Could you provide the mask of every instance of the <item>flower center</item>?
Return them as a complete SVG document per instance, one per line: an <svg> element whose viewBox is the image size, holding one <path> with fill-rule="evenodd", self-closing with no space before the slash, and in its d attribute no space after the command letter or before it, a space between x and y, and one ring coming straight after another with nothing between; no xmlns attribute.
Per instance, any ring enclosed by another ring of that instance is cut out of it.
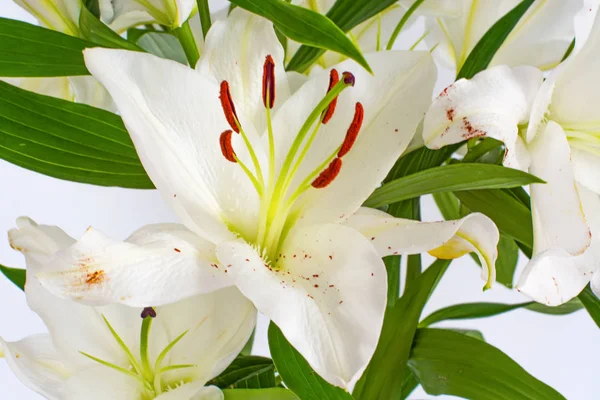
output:
<svg viewBox="0 0 600 400"><path fill-rule="evenodd" d="M152 365L148 356L148 344L151 326L153 320L157 315L155 310L151 307L147 307L142 311L141 316L143 319L140 336L140 358L136 358L132 352L109 322L107 318L103 315L104 320L113 337L128 358L129 362L129 366L125 368L93 356L80 350L81 354L105 366L138 380L143 385L143 391L140 395L139 400L148 400L153 399L162 393L175 388L176 386L188 383L191 379L181 379L176 382L170 382L164 378L165 373L170 371L195 367L195 365L187 364L162 366L165 358L175 345L186 335L188 331L184 332L168 344L161 352Z"/></svg>
<svg viewBox="0 0 600 400"><path fill-rule="evenodd" d="M275 174L275 144L272 126L271 111L274 106L276 96L275 73L275 63L269 54L263 66L262 93L262 101L265 108L269 148L268 171L262 171L258 158L239 121L227 81L220 82L220 100L225 117L231 129L224 131L220 137L220 146L224 158L240 167L253 184L260 198L260 212L259 225L255 238L243 238L257 247L264 259L274 268L278 268L278 255L284 240L298 218L298 212L293 212L294 206L302 194L310 190L324 189L333 182L339 174L343 164L342 159L352 148L357 138L363 122L364 112L362 104L357 102L355 106L354 117L341 144L318 166L305 176L297 186L292 185L301 165L304 160L322 125L327 124L335 113L338 97L347 87L354 86L355 80L354 75L349 72L343 72L341 81L337 70L331 69L329 84L324 96L305 121L298 132L284 160L278 175ZM238 158L232 144L232 133L240 134L247 149L252 163L252 169Z"/></svg>

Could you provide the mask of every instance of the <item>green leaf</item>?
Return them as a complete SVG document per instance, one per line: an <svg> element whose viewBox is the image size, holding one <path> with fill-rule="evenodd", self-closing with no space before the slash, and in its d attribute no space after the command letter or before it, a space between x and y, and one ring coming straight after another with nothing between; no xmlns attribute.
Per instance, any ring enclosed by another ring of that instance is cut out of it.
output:
<svg viewBox="0 0 600 400"><path fill-rule="evenodd" d="M251 12L271 20L283 34L294 41L312 46L334 51L351 58L356 61L368 71L372 72L367 62L355 44L329 19L325 16L308 9L290 4L281 0L231 0L231 2Z"/></svg>
<svg viewBox="0 0 600 400"><path fill-rule="evenodd" d="M89 10L91 14L97 18L100 18L100 11L99 0L84 0L83 2L85 7Z"/></svg>
<svg viewBox="0 0 600 400"><path fill-rule="evenodd" d="M469 399L486 400L508 399L515 400L548 400L565 399L562 395L531 375L504 353L483 341L453 331L436 329L419 329L416 334L408 364L417 379L428 394L435 395L447 394Z"/></svg>
<svg viewBox="0 0 600 400"><path fill-rule="evenodd" d="M0 77L44 77L90 75L85 65L82 52L85 48L97 46L96 44L58 32L23 22L4 18L0 18Z"/></svg>
<svg viewBox="0 0 600 400"><path fill-rule="evenodd" d="M198 13L200 18L203 37L206 38L208 32L212 24L208 0L197 0Z"/></svg>
<svg viewBox="0 0 600 400"><path fill-rule="evenodd" d="M223 389L243 388L248 389L256 389L271 388L277 386L275 378L275 367L272 360L268 358L256 356L238 356L227 369L218 376L207 383Z"/></svg>
<svg viewBox="0 0 600 400"><path fill-rule="evenodd" d="M402 387L400 399L403 400L407 398L416 388L419 384L418 382L410 370L410 369L406 368L406 371L402 383Z"/></svg>
<svg viewBox="0 0 600 400"><path fill-rule="evenodd" d="M24 290L26 279L26 270L22 269L12 268L0 265L0 272L13 283L22 290Z"/></svg>
<svg viewBox="0 0 600 400"><path fill-rule="evenodd" d="M494 221L501 232L518 241L529 248L529 258L533 244L533 232L531 215L531 211L521 202L507 191L498 189L491 189L489 190L457 191L453 193L467 208L473 212L480 212L488 216Z"/></svg>
<svg viewBox="0 0 600 400"><path fill-rule="evenodd" d="M289 343L280 330L273 322L271 322L268 331L269 348L278 372L286 385L291 390L302 400L351 400L352 396L340 388L333 386L327 382L316 373L298 351Z"/></svg>
<svg viewBox="0 0 600 400"><path fill-rule="evenodd" d="M289 390L284 388L271 388L267 389L229 389L223 390L225 400L299 400L295 394Z"/></svg>
<svg viewBox="0 0 600 400"><path fill-rule="evenodd" d="M491 138L484 138L476 145L468 150L467 154L463 157L462 162L477 162L484 156L491 151L503 147L503 143L501 141Z"/></svg>
<svg viewBox="0 0 600 400"><path fill-rule="evenodd" d="M519 255L519 248L513 239L509 238L505 235L501 233L499 242L497 247L498 251L498 257L495 265L496 267L496 281L508 288L512 288L513 286L514 273L517 266Z"/></svg>
<svg viewBox="0 0 600 400"><path fill-rule="evenodd" d="M600 327L600 300L592 291L589 285L578 295L578 298L586 309L598 327Z"/></svg>
<svg viewBox="0 0 600 400"><path fill-rule="evenodd" d="M120 117L104 110L26 91L0 81L0 158L25 168L54 177L79 182L105 186L117 186L129 188L154 188L143 168L127 132Z"/></svg>
<svg viewBox="0 0 600 400"><path fill-rule="evenodd" d="M485 341L485 339L482 332L477 330L469 329L448 328L448 330L465 335L472 338L483 341Z"/></svg>
<svg viewBox="0 0 600 400"><path fill-rule="evenodd" d="M338 26L343 32L347 32L361 23L383 11L387 8L397 3L397 0L337 0L327 13L326 16ZM286 69L304 73L324 52L324 50L314 47L303 45L294 55Z"/></svg>
<svg viewBox="0 0 600 400"><path fill-rule="evenodd" d="M187 65L187 57L178 39L174 36L165 32L149 32L144 34L137 40L137 44L143 49L150 53L162 58L168 59Z"/></svg>
<svg viewBox="0 0 600 400"><path fill-rule="evenodd" d="M457 304L437 310L425 318L419 323L419 327L427 327L433 324L449 320L472 319L484 318L494 316L514 310L523 308L542 313L558 315L565 315L577 311L583 307L576 299L557 307L550 307L537 303L533 301L514 304L492 303L484 302Z"/></svg>
<svg viewBox="0 0 600 400"><path fill-rule="evenodd" d="M538 178L522 171L495 165L466 163L447 165L429 169L388 182L375 190L365 203L365 206L374 208L427 194L442 192L483 189L511 188L529 184L544 182Z"/></svg>
<svg viewBox="0 0 600 400"><path fill-rule="evenodd" d="M421 313L430 295L450 263L450 260L437 260L428 268L418 278L406 291L394 307L387 309L381 335L375 352L366 370L354 389L353 396L357 399L363 400L380 399L395 399L400 397L403 391L403 383L406 373L406 365Z"/></svg>
<svg viewBox="0 0 600 400"><path fill-rule="evenodd" d="M450 192L443 192L439 193L434 193L433 196L434 200L440 211L445 220L451 220L460 218L460 204L458 200L454 194Z"/></svg>
<svg viewBox="0 0 600 400"><path fill-rule="evenodd" d="M98 19L87 8L82 7L80 12L79 23L80 33L84 39L94 42L104 47L137 51L143 51L141 48L123 38Z"/></svg>
<svg viewBox="0 0 600 400"><path fill-rule="evenodd" d="M487 68L496 53L510 33L528 9L534 2L534 0L524 0L495 23L477 43L467 58L464 64L457 75L457 80L463 78L469 79L479 72Z"/></svg>

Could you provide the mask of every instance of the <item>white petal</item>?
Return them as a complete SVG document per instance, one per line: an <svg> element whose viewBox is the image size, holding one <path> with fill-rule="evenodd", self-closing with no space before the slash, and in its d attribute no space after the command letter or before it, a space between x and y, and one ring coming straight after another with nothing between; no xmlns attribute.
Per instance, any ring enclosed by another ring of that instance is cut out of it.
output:
<svg viewBox="0 0 600 400"><path fill-rule="evenodd" d="M71 373L70 371L54 348L50 335L43 334L43 335L30 336L17 342L6 342L0 337L0 353L3 351L5 359L13 372L23 384L50 400L61 400L63 391L64 381L68 378Z"/></svg>
<svg viewBox="0 0 600 400"><path fill-rule="evenodd" d="M103 18L114 28L118 31L122 29L138 25L145 22L162 24L174 29L179 27L188 20L195 7L195 0L147 0L147 2L124 0L100 0L101 13ZM152 17L149 20L145 15Z"/></svg>
<svg viewBox="0 0 600 400"><path fill-rule="evenodd" d="M253 236L257 226L259 200L255 189L240 167L224 158L219 143L220 134L229 128L219 101L219 87L213 82L181 64L143 53L95 48L84 51L87 66L95 77L108 89L119 109L145 168L156 186L187 227L208 240L216 242L233 238L227 224L244 236ZM240 135L234 134L233 146L238 156L252 169L252 165ZM258 141L251 124L238 112L245 130L251 140ZM260 153L260 146L256 145L254 150Z"/></svg>
<svg viewBox="0 0 600 400"><path fill-rule="evenodd" d="M422 222L406 219L395 218L388 214L374 209L362 208L356 214L350 217L346 224L362 233L375 247L381 257L398 254L417 254L427 252L438 258L445 259L451 259L460 257L466 253L476 252L483 266L482 271L482 279L487 282L485 287L490 287L495 280L495 264L497 257L497 245L499 238L499 233L497 228L491 220L483 214L473 213L459 220L435 222Z"/></svg>
<svg viewBox="0 0 600 400"><path fill-rule="evenodd" d="M506 64L510 66L531 65L546 70L553 68L559 63L566 52L575 35L574 28L574 18L576 14L583 6L583 0L570 0L566 1L536 1L519 21L493 58L491 66Z"/></svg>
<svg viewBox="0 0 600 400"><path fill-rule="evenodd" d="M69 83L69 79L65 77L54 77L50 78L0 78L0 80L29 91L70 101L74 101L74 94Z"/></svg>
<svg viewBox="0 0 600 400"><path fill-rule="evenodd" d="M574 171L575 180L587 188L599 194L600 194L600 158L597 154L572 148L571 149L571 159Z"/></svg>
<svg viewBox="0 0 600 400"><path fill-rule="evenodd" d="M480 73L470 80L462 79L449 86L436 98L425 116L423 134L424 141L428 147L435 149L475 137L488 136L502 141L510 148L514 148L518 133L518 124L528 119L534 91L541 83L543 78L540 71L530 67L522 67L513 69L503 66L499 66Z"/></svg>
<svg viewBox="0 0 600 400"><path fill-rule="evenodd" d="M600 298L600 273L596 274L595 274L591 281L591 288L595 295Z"/></svg>
<svg viewBox="0 0 600 400"><path fill-rule="evenodd" d="M170 352L170 364L197 364L194 374L196 380L204 383L221 373L233 360L240 352L249 339L256 322L256 310L252 303L241 294L236 287L222 289L212 293L197 296L156 309L157 315L156 322L160 322L164 327L170 342L184 332L188 332ZM170 379L177 381L178 372L174 371ZM187 374L187 370L181 370L182 378Z"/></svg>
<svg viewBox="0 0 600 400"><path fill-rule="evenodd" d="M65 393L61 400L79 400L83 399L90 400L129 400L143 398L142 396L145 392L143 386L140 381L130 376L123 373L102 365L99 365L79 371L67 381L64 389Z"/></svg>
<svg viewBox="0 0 600 400"><path fill-rule="evenodd" d="M110 96L104 87L95 79L89 76L79 76L77 77L69 77L69 81L75 97L76 102L90 105L94 107L101 108L112 112L116 111L116 107Z"/></svg>
<svg viewBox="0 0 600 400"><path fill-rule="evenodd" d="M79 31L78 27L79 16L81 8L81 2L69 0L54 0L50 1L32 0L14 0L17 4L36 17L44 27L74 36L78 36Z"/></svg>
<svg viewBox="0 0 600 400"><path fill-rule="evenodd" d="M156 306L173 302L201 293L206 293L230 285L229 281L217 263L213 245L205 241L180 225L172 224L148 225L135 233L125 242L112 240L96 230L90 228L77 243L53 256L45 270L37 275L44 287L59 296L66 297L92 305L119 303L137 307Z"/></svg>
<svg viewBox="0 0 600 400"><path fill-rule="evenodd" d="M560 126L550 120L544 130L540 131L530 146L532 160L529 172L548 182L544 184L531 184L531 193L534 239L534 254L553 248L560 248L572 255L581 254L589 245L591 235L582 208L578 192L575 185L573 168L570 159L570 149L565 134Z"/></svg>
<svg viewBox="0 0 600 400"><path fill-rule="evenodd" d="M431 92L436 74L435 67L429 54L420 52L392 52L374 53L366 56L374 72L374 77L353 61L347 61L335 67L341 75L345 71L351 71L357 80L355 86L347 88L339 97L334 115L326 125L321 125L315 139L293 178L292 189L294 189L314 171L320 173L323 167L318 167L338 150L354 117L356 103L360 101L364 110L364 119L357 140L348 154L343 157L341 172L328 187L320 189L309 188L297 204L295 210L304 224L327 222L341 219L355 211L384 178L396 160L409 144L430 100ZM279 170L300 128L319 101L326 95L329 82L329 70L315 75L286 102L275 116L273 123L276 146L275 153L277 166Z"/></svg>
<svg viewBox="0 0 600 400"><path fill-rule="evenodd" d="M286 101L290 94L283 62L284 58L284 51L275 33L272 22L239 8L235 8L226 19L216 22L211 26L204 51L197 67L198 71L205 76L212 76L219 85L224 79L229 83L232 97L236 106L236 111L240 110L250 120L261 135L266 128L266 117L262 94L263 68L266 56L271 55L275 63L275 76L276 84L275 111Z"/></svg>
<svg viewBox="0 0 600 400"><path fill-rule="evenodd" d="M387 278L383 262L371 244L357 232L341 225L317 225L298 229L292 232L282 247L280 261L282 268L278 270L270 268L250 245L240 242L224 243L217 248L218 255L223 264L231 265L230 272L235 278L236 284L242 293L254 302L259 311L276 323L290 342L306 359L314 370L329 382L337 386L348 387L361 375L375 349L382 324L386 301Z"/></svg>
<svg viewBox="0 0 600 400"><path fill-rule="evenodd" d="M600 67L600 61L597 56L600 49L600 15L597 15L590 35L583 48L576 54L569 57L561 71L557 74L554 91L549 109L551 118L560 124L566 129L578 129L597 132L600 128L600 120L598 116L598 107L600 107L600 83L597 77L597 72Z"/></svg>
<svg viewBox="0 0 600 400"><path fill-rule="evenodd" d="M169 391L158 396L153 400L224 400L224 393L217 387L213 386L203 387L196 382L192 382L181 386L174 390Z"/></svg>

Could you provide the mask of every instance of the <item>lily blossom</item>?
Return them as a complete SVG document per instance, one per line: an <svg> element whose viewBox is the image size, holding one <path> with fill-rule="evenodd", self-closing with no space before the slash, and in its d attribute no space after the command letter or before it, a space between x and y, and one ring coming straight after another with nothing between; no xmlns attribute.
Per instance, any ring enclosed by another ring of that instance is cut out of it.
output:
<svg viewBox="0 0 600 400"><path fill-rule="evenodd" d="M113 111L115 105L106 91L93 77L85 76L70 77L32 78L27 77L19 78L4 78L0 77L3 81L26 90L70 101L74 101ZM17 4L30 13L38 20L41 26L79 38L79 20L82 4L81 0L14 0Z"/></svg>
<svg viewBox="0 0 600 400"><path fill-rule="evenodd" d="M600 147L597 110L600 105L597 55L600 50L600 23L598 15L586 44L562 64L544 82L540 71L532 67L519 67L511 69L505 66L495 67L480 73L471 80L460 80L450 86L436 99L425 117L423 137L428 146L434 148L478 136L489 136L503 141L506 147L505 166L527 170L548 183L531 185L531 192L534 238L534 256L521 276L517 288L539 302L549 305L559 305L579 294L600 266L600 246L595 244L598 239L594 233L600 229L596 215L600 210L597 197L599 193Z"/></svg>
<svg viewBox="0 0 600 400"><path fill-rule="evenodd" d="M136 25L157 23L173 29L180 27L187 21L197 8L195 0L101 0L99 1L102 18L106 21L118 31Z"/></svg>
<svg viewBox="0 0 600 400"><path fill-rule="evenodd" d="M42 318L50 333L31 336L16 342L6 342L0 338L0 347L9 366L25 385L49 399L65 400L88 399L142 400L153 399L161 400L193 398L211 400L224 399L219 388L204 385L224 370L239 353L251 335L256 321L256 309L234 287L196 296L162 307L141 309L118 305L102 307L90 307L56 297L41 286L35 275L43 272L48 258L76 242L58 227L39 225L27 218L19 218L15 229L9 232L10 245L24 254L27 264L27 281L25 289L28 305ZM141 230L130 237L129 242L139 244L147 238L147 232ZM89 275L88 280L102 279L101 275Z"/></svg>
<svg viewBox="0 0 600 400"><path fill-rule="evenodd" d="M272 320L318 374L336 386L348 387L360 377L377 344L386 304L386 272L381 256L437 250L444 257L457 257L467 252L481 250L482 260L492 280L498 234L495 225L488 218L478 214L462 220L428 224L373 215L359 207L384 178L411 139L428 105L437 71L428 52L389 52L367 55L374 77L351 60L311 77L291 95L283 65L284 53L270 22L236 8L226 20L215 23L208 34L205 50L195 71L177 63L145 54L120 50L94 49L85 50L86 65L114 97L146 171L187 228L149 231L146 243L139 245L112 240L91 228L79 241L49 261L48 271L37 275L44 286L60 296L95 305L117 302L133 306L161 305L234 284L264 314ZM104 277L98 283L85 281L90 273Z"/></svg>
<svg viewBox="0 0 600 400"><path fill-rule="evenodd" d="M583 0L536 0L522 17L506 39L492 60L489 66L506 65L510 66L531 65L545 70L553 68L559 64L575 35L573 20L574 16L583 7ZM431 16L426 19L426 29L429 33L425 40L437 61L458 73L476 44L496 22L521 2L520 0L452 0L454 8L441 16Z"/></svg>

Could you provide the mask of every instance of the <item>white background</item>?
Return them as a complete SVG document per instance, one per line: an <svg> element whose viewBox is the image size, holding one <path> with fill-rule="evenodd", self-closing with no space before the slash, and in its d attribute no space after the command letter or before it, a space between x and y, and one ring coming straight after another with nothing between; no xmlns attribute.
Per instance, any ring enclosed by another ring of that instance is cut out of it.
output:
<svg viewBox="0 0 600 400"><path fill-rule="evenodd" d="M72 236L79 237L90 224L112 237L124 238L143 224L177 220L163 203L157 192L97 187L58 180L25 170L0 160L0 232L9 231L18 216L27 215L41 223L59 225ZM458 321L440 325L476 329L482 331L486 340L506 353L533 375L554 387L570 400L586 400L598 397L600 392L600 368L597 363L600 358L600 332L584 310L567 316L548 316L523 310L518 310L500 316L480 320ZM478 267L467 257L453 263L426 307L425 314L451 304L479 301L515 303L528 300L523 296L498 285L483 294ZM17 340L25 336L46 331L41 320L27 308L23 293L6 279L0 279L0 336L9 341ZM14 376L4 362L0 360L0 399L40 399L40 397L23 386ZM24 261L20 254L12 250L5 239L0 244L0 264L16 267L24 267ZM32 17L9 0L0 0L0 16L34 22ZM263 318L259 322L258 338L254 349L256 354L267 355L266 330L267 321ZM425 199L423 203L425 219L438 219L439 215L431 199ZM411 399L432 398L419 389L412 394ZM217 9L224 1L210 2Z"/></svg>

